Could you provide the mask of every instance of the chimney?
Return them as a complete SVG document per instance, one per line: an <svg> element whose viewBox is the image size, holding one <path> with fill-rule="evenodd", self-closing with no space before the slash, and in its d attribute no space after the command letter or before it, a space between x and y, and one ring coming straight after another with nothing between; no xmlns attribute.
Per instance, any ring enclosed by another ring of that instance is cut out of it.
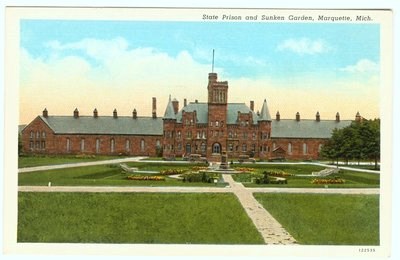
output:
<svg viewBox="0 0 400 260"><path fill-rule="evenodd" d="M174 98L174 100L172 102L173 107L175 115L176 114L177 114L179 110L179 101Z"/></svg>
<svg viewBox="0 0 400 260"><path fill-rule="evenodd" d="M277 111L276 116L276 121L280 121L280 115L279 111Z"/></svg>
<svg viewBox="0 0 400 260"><path fill-rule="evenodd" d="M79 112L77 108L76 107L73 113L74 117L75 118L79 118Z"/></svg>
<svg viewBox="0 0 400 260"><path fill-rule="evenodd" d="M118 118L117 111L118 110L114 109L113 114L113 118Z"/></svg>
<svg viewBox="0 0 400 260"><path fill-rule="evenodd" d="M358 111L355 117L355 121L357 122L361 122L362 120L362 118L359 112Z"/></svg>
<svg viewBox="0 0 400 260"><path fill-rule="evenodd" d="M93 112L93 117L96 118L98 117L98 112L96 107Z"/></svg>
<svg viewBox="0 0 400 260"><path fill-rule="evenodd" d="M340 122L340 115L338 111L336 114L336 122Z"/></svg>
<svg viewBox="0 0 400 260"><path fill-rule="evenodd" d="M154 96L152 99L152 116L153 118L157 118L156 111L156 99Z"/></svg>
<svg viewBox="0 0 400 260"><path fill-rule="evenodd" d="M43 117L47 118L48 117L48 113L47 108L45 108L42 113Z"/></svg>
<svg viewBox="0 0 400 260"><path fill-rule="evenodd" d="M300 115L298 111L296 114L296 121L300 121Z"/></svg>
<svg viewBox="0 0 400 260"><path fill-rule="evenodd" d="M319 122L320 122L320 115L319 111L317 111L316 116L316 121Z"/></svg>
<svg viewBox="0 0 400 260"><path fill-rule="evenodd" d="M132 113L132 115L133 119L137 119L137 112L135 108Z"/></svg>
<svg viewBox="0 0 400 260"><path fill-rule="evenodd" d="M250 110L254 112L254 101L250 101Z"/></svg>
<svg viewBox="0 0 400 260"><path fill-rule="evenodd" d="M187 99L185 97L184 102L184 107L188 106L187 105Z"/></svg>

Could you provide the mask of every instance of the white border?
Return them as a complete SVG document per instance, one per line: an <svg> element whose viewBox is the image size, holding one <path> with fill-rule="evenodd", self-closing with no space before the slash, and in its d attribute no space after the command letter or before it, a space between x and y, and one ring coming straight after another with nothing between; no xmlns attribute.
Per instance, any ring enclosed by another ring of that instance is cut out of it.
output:
<svg viewBox="0 0 400 260"><path fill-rule="evenodd" d="M227 3L229 1L222 1L226 3L215 2L210 3L204 2L200 3L190 3L190 5L184 5L178 1L171 1L166 5L166 3L162 3L155 1L150 2L152 3L135 3L134 6L168 6L172 7L177 6L186 6L205 7L203 6L212 7L226 6L229 7L280 7L291 8L295 7L300 8L358 8L356 9L365 8L391 8L395 7L394 3L386 2L377 4L374 0L372 3L365 3L361 4L361 2L350 1L346 1L346 3L343 3L338 7L338 3L334 4L323 5L322 7L320 3L311 3L308 1L302 1L301 5L292 2L295 1L280 1L278 4L274 3L266 5L259 2L257 3L250 1L245 1L247 2L240 5L231 3ZM5 120L9 125L17 126L18 122L18 117L14 117L8 118L7 116L13 114L7 110L12 108L8 105L6 100L5 113ZM219 252L225 252L229 254L236 254L240 255L240 252L236 252L233 247L229 247L219 246L218 248ZM8 138L4 140L7 153L3 154L6 156L9 156L10 152L15 153L17 149L9 145L8 141L11 140ZM35 5L59 5L64 6L67 4L63 2L49 3L49 1L40 1L42 2L35 1ZM325 249L321 250L321 247L308 247L308 249L313 251L317 256L320 252L322 256L327 254L327 252ZM177 246L178 251L180 251L185 255L191 255L193 248L185 246L183 249L181 246ZM103 6L107 5L104 1L100 2L96 1L90 1L84 5L89 6ZM387 107L385 109L391 110L391 97L386 93L384 101L384 103ZM341 247L335 246L333 250L335 250L338 254L337 256L346 251L349 247ZM108 5L117 6L126 6L125 1L112 1L112 3L108 3ZM98 254L97 247L106 248L116 246L112 245L103 246L95 245L91 253ZM122 246L117 246L119 251L120 249L122 253L125 249L127 253L132 252L128 245ZM13 192L9 185L11 184L7 182L7 186L3 186L4 188L4 194L10 194L10 192ZM395 100L394 99L395 104L398 104L398 90L395 88L393 92ZM17 1L18 5L32 5L32 1ZM15 1L6 1L3 6L16 5ZM75 3L80 1L70 1L67 5L75 5L82 6L82 3ZM384 149L382 156L384 156L384 152L386 152L386 155L390 157L391 155L391 149ZM5 159L6 162L14 164L12 157L7 157ZM398 150L395 144L393 148L394 150L393 156L398 155ZM4 205L8 210L7 203L4 199L7 199L8 196L3 196ZM393 128L398 130L398 120L392 120L396 123ZM393 168L393 173L397 172L398 168L394 163ZM145 253L146 252L136 251L135 255L141 255ZM393 177L393 181L396 183L398 178L394 173ZM394 119L398 119L398 115L394 110ZM393 232L393 234L395 241L400 241L395 237L397 232ZM12 93L17 95L16 89L11 89ZM390 141L385 146L385 148L391 147ZM394 140L397 145L397 139L398 137L394 136ZM394 226L398 225L396 220L393 222ZM9 75L7 70L7 66L5 66L6 71L6 75ZM6 55L9 55L9 49L7 49ZM395 217L397 213L394 210L393 214ZM388 125L384 127L392 128L392 126ZM48 246L44 245L44 248L48 250ZM197 248L201 248L201 246L194 246ZM8 91L8 86L4 89ZM296 255L301 255L299 251ZM394 217L393 217L394 220L399 219ZM48 253L57 253L56 251ZM389 198L385 198L390 200L390 193ZM389 59L392 57L385 57ZM396 247L394 243L394 250ZM383 168L382 171L386 171ZM160 255L166 255L161 253ZM149 249L146 245L147 250ZM286 248L283 250L287 251ZM4 9L2 11L4 14ZM398 54L396 53L398 59ZM382 55L382 60L384 57ZM395 133L399 131L394 131ZM392 257L396 256L394 254ZM4 28L4 25L1 27ZM1 50L4 51L4 48ZM396 78L396 75L393 76ZM382 184L383 186L386 184ZM245 254L246 256L249 254ZM389 185L390 188L390 182Z"/></svg>

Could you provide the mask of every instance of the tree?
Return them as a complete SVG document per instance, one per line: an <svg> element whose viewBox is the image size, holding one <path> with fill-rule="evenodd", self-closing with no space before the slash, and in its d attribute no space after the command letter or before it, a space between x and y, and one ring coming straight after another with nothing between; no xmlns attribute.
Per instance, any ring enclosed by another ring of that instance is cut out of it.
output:
<svg viewBox="0 0 400 260"><path fill-rule="evenodd" d="M321 154L323 157L338 161L339 159L343 159L347 164L350 159L356 159L359 161L363 159L367 159L374 160L376 170L378 167L378 163L380 156L380 119L376 119L372 120L364 120L360 122L353 122L350 126L340 129L334 129L331 137L321 150Z"/></svg>

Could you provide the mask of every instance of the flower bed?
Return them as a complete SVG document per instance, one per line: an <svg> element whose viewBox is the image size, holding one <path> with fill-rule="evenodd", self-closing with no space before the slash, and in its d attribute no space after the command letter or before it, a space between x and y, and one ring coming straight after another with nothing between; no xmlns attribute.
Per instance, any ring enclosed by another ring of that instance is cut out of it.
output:
<svg viewBox="0 0 400 260"><path fill-rule="evenodd" d="M345 182L345 180L344 179L336 178L334 179L314 179L310 182L313 184L325 184L323 185L330 184L344 184Z"/></svg>
<svg viewBox="0 0 400 260"><path fill-rule="evenodd" d="M269 175L269 176L278 177L284 177L293 176L293 174L288 173L282 170L276 169L272 170L267 170L263 172Z"/></svg>
<svg viewBox="0 0 400 260"><path fill-rule="evenodd" d="M129 180L135 180L146 181L144 180L153 181L165 181L165 177L161 176L147 176L135 175L131 175L126 178Z"/></svg>
<svg viewBox="0 0 400 260"><path fill-rule="evenodd" d="M208 167L202 166L194 166L190 169L192 169L192 171L196 171L197 172L201 170L208 170Z"/></svg>
<svg viewBox="0 0 400 260"><path fill-rule="evenodd" d="M240 171L242 173L247 173L251 172L250 173L255 171L255 170L254 168L244 167L236 167L234 168L236 171Z"/></svg>
<svg viewBox="0 0 400 260"><path fill-rule="evenodd" d="M160 171L160 174L163 175L174 175L181 174L185 171L181 169L166 169L168 170L164 170Z"/></svg>

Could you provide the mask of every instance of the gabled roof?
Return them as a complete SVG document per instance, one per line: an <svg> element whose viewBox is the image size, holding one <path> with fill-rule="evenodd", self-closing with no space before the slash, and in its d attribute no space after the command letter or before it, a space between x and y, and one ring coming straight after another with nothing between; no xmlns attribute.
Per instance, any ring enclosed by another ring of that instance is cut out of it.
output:
<svg viewBox="0 0 400 260"><path fill-rule="evenodd" d="M128 135L163 135L163 122L161 118L143 117L138 117L134 119L131 117L123 116L116 118L109 116L100 116L96 118L92 116L79 116L77 119L72 116L47 116L49 117L38 116L57 134L105 134Z"/></svg>
<svg viewBox="0 0 400 260"><path fill-rule="evenodd" d="M343 120L339 122L332 120L321 120L321 121L302 119L304 120L297 121L293 119L281 119L280 121L272 120L271 125L272 126L271 133L271 138L330 138L332 133L333 129L338 128L343 128L350 125L352 121L350 120Z"/></svg>
<svg viewBox="0 0 400 260"><path fill-rule="evenodd" d="M208 122L208 104L206 103L192 102L186 106L182 108L183 109L179 111L176 116L177 122L182 122L182 111L188 112L192 112L196 111L198 121L196 122L202 124L207 124ZM253 118L257 120L257 115L252 111L250 109L245 103L228 103L227 106L227 124L236 124L237 122L237 116L238 112L243 113L247 113L251 112L253 114Z"/></svg>

